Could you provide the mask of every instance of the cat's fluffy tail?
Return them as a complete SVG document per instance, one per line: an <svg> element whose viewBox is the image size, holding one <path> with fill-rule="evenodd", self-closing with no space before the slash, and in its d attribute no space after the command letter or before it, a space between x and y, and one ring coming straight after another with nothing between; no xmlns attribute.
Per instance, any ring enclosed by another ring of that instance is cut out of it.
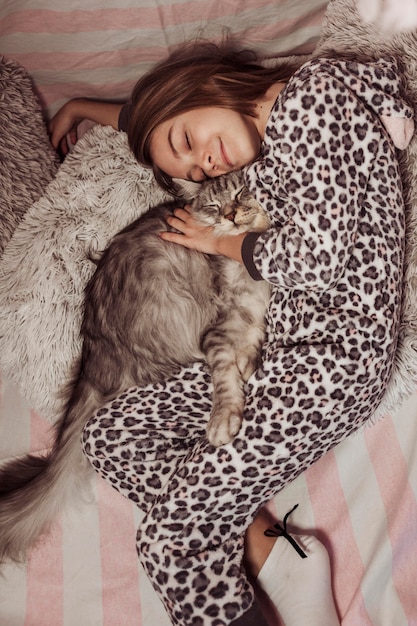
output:
<svg viewBox="0 0 417 626"><path fill-rule="evenodd" d="M87 389L85 384L81 384L82 389L78 389L77 399L70 404L58 434L57 441L50 455L46 457L38 457L31 455L11 461L0 469L0 563L7 561L21 561L25 559L29 548L35 543L43 532L47 530L60 513L86 484L86 475L94 472L82 453L81 442L81 433L84 425L97 407L97 400L92 392Z"/></svg>

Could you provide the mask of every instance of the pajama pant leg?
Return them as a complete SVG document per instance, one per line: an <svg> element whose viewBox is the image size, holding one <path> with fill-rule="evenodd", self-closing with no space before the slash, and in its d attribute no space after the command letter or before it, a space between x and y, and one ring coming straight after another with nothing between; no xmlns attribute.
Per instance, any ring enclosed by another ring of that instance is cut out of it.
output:
<svg viewBox="0 0 417 626"><path fill-rule="evenodd" d="M162 487L176 469L178 463L204 434L211 403L211 378L198 363L182 373L178 381L172 379L169 383L140 388L129 389L97 411L84 429L83 438L84 451L96 471L124 496L133 501L145 514L159 493ZM187 393L192 394L193 403L187 405Z"/></svg>
<svg viewBox="0 0 417 626"><path fill-rule="evenodd" d="M137 534L138 555L147 573L165 605L173 624L184 626L224 626L245 612L253 602L253 592L242 567L243 535L259 508L284 486L331 448L366 421L378 404L388 372L385 364L370 357L366 370L359 370L359 364L338 359L336 368L333 346L321 345L275 349L271 347L266 350L263 368L249 380L245 415L241 430L232 443L217 449L210 445L201 432L201 421L208 419L210 401L207 375L198 367L163 385L163 403L159 391L154 388L136 389L125 394L116 411L123 423L115 436L113 422L107 433L99 426L100 412L86 426L85 449L95 466L119 489L137 502L147 513ZM178 432L186 423L191 435L177 438ZM117 474L123 460L134 470ZM127 441L128 454L123 448ZM184 387L183 376L189 385Z"/></svg>

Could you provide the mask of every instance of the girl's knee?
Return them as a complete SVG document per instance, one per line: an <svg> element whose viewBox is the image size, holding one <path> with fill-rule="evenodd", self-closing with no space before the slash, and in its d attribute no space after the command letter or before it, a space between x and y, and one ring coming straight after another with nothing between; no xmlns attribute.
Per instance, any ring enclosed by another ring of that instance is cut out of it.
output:
<svg viewBox="0 0 417 626"><path fill-rule="evenodd" d="M105 456L106 447L102 431L99 427L97 416L93 416L86 424L83 429L81 441L82 449L84 454L93 466L95 466L95 460L99 458L103 459Z"/></svg>

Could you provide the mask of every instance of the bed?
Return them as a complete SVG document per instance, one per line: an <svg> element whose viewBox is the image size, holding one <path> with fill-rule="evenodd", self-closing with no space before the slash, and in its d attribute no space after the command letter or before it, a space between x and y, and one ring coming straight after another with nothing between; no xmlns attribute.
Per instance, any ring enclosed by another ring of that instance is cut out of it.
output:
<svg viewBox="0 0 417 626"><path fill-rule="evenodd" d="M227 0L177 0L90 0L88 4L75 0L57 4L51 0L16 0L0 4L0 256L0 461L30 451L43 452L51 446L50 428L62 407L61 391L80 348L78 333L82 314L82 289L94 270L86 255L93 245L100 250L114 233L163 196L150 175L135 162L127 147L125 135L106 127L84 128L85 133L62 165L49 145L44 123L68 98L79 96L124 101L138 76L179 42L197 35L217 39L230 31L248 45L257 47L269 62L278 56L320 54L330 49L342 53L400 54L404 61L404 90L417 112L417 39L414 32L386 33L360 19L354 0ZM326 544L331 557L334 592L342 626L417 626L415 581L417 574L417 197L417 137L400 159L407 202L407 261L402 329L392 379L372 425L338 446L297 479L267 505L280 519L298 502L289 526L313 532ZM141 519L138 510L98 477L90 497L74 504L31 551L26 563L3 565L0 581L0 625L8 626L170 626L164 609L139 565L135 549L135 530ZM260 598L272 626L279 626L280 620Z"/></svg>

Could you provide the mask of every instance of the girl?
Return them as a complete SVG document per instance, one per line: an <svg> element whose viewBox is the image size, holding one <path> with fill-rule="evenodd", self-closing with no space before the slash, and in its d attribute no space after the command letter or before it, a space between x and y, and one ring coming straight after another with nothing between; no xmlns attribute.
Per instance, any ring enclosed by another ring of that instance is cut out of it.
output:
<svg viewBox="0 0 417 626"><path fill-rule="evenodd" d="M234 439L217 449L209 445L203 434L210 404L210 380L203 367L196 364L162 386L129 390L95 414L84 430L84 449L96 470L140 506L146 514L137 536L138 555L174 623L183 626L222 626L226 624L249 624L254 611L254 594L242 563L243 535L262 505L303 470L367 421L379 404L388 381L396 347L400 312L404 231L404 207L395 148L405 148L413 132L412 111L399 97L398 69L394 58L364 63L345 60L315 59L298 68L263 68L253 56L233 51L227 43L218 47L196 43L184 46L139 81L126 108L74 100L51 122L52 140L55 146L83 115L127 129L130 146L140 162L153 168L159 183L173 190L176 177L198 181L243 167L248 188L269 213L271 226L267 232L216 238L211 229L198 227L187 209L178 209L169 223L179 232L160 234L166 240L210 254L223 254L244 264L253 278L270 281L272 287L262 364L248 382L244 422ZM286 626L307 625L333 626L338 621L330 591L328 562L317 540L299 537L304 559L288 543L278 539L265 562L262 545L249 548L249 559L259 572L258 581L277 605ZM248 535L252 536L263 519L257 518Z"/></svg>

